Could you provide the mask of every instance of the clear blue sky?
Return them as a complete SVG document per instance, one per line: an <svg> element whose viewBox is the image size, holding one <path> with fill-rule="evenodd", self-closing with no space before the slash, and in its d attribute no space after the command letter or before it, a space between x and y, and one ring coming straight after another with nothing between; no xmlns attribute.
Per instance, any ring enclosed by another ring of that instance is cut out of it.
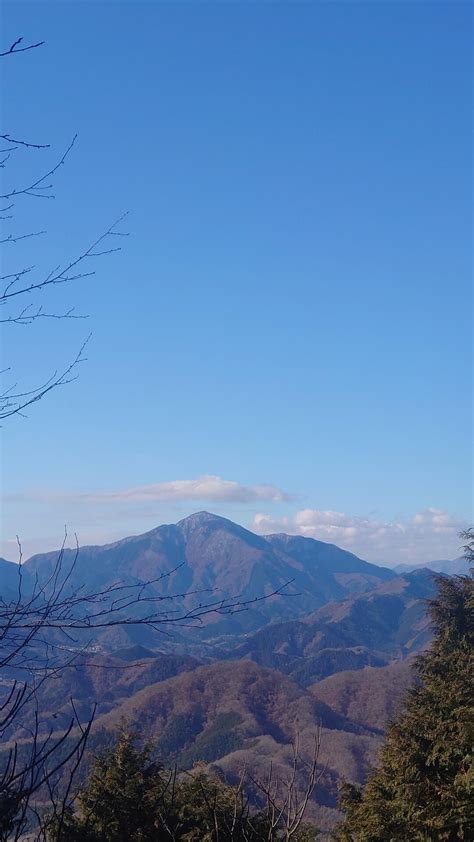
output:
<svg viewBox="0 0 474 842"><path fill-rule="evenodd" d="M250 525L263 513L271 527L285 526L345 545L377 560L455 554L457 526L471 515L471 348L470 3L455 2L189 2L10 2L3 3L3 45L21 36L47 45L3 62L3 131L55 145L52 151L23 156L25 168L52 161L78 131L78 145L55 181L56 202L19 203L18 225L48 228L48 237L16 246L9 256L48 267L73 254L125 210L130 210L123 252L96 261L96 276L59 290L45 301L91 314L88 322L41 324L4 335L4 363L14 365L23 385L35 383L73 355L90 328L94 333L80 380L3 426L3 534L6 543L19 531L29 550L55 545L65 519L83 540L101 540L143 530L205 507ZM406 526L413 548L371 550L360 536L365 522L388 526L388 539ZM236 484L234 497L218 484L213 494L159 485L211 474ZM340 513L357 533L328 531L322 513ZM416 529L414 515L434 507L440 530ZM259 489L263 483L283 490L292 499ZM124 491L155 486L131 497ZM93 495L110 492L107 502Z"/></svg>

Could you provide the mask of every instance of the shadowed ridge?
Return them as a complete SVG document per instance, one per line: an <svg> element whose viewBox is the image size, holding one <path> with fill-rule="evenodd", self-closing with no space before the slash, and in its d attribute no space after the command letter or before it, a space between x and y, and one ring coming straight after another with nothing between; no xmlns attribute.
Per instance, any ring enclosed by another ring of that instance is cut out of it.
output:
<svg viewBox="0 0 474 842"><path fill-rule="evenodd" d="M310 537L280 533L264 536L269 544L285 552L305 565L316 565L322 569L336 569L341 573L350 571L376 575L378 579L388 580L396 577L397 573L388 568L364 560L347 550L343 549L332 543L324 542Z"/></svg>

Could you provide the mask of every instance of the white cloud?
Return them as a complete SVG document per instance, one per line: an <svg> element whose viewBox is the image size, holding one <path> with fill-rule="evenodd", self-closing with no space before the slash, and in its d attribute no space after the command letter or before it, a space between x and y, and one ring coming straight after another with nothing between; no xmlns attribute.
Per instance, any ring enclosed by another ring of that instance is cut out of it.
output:
<svg viewBox="0 0 474 842"><path fill-rule="evenodd" d="M8 497L10 500L43 503L107 504L127 504L163 502L190 501L242 503L254 503L260 501L276 503L292 500L291 496L277 487L269 484L243 485L237 482L210 475L204 475L195 479L175 480L147 485L137 486L125 489L83 492L62 492L42 490L26 492L22 494Z"/></svg>
<svg viewBox="0 0 474 842"><path fill-rule="evenodd" d="M357 517L346 513L325 510L303 509L288 517L276 518L260 513L255 516L253 528L261 534L284 532L301 535L336 544L370 561L392 565L399 563L424 563L442 558L452 558L460 553L459 531L467 526L463 520L438 508L427 508L407 520L384 521L369 517Z"/></svg>

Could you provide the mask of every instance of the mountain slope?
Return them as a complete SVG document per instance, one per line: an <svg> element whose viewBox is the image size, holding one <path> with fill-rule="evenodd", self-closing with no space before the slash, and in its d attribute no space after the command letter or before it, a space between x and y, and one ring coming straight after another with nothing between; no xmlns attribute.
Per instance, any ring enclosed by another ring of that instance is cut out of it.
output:
<svg viewBox="0 0 474 842"><path fill-rule="evenodd" d="M351 720L377 733L383 733L387 724L396 714L407 689L413 681L412 660L407 660L392 663L384 667L366 667L360 670L340 672L314 684L309 689L319 700L325 702L333 709Z"/></svg>
<svg viewBox="0 0 474 842"><path fill-rule="evenodd" d="M5 602L18 598L19 578L19 569L18 564L0 558L0 598ZM21 569L22 575L22 587L28 590L29 584L29 575L23 564Z"/></svg>
<svg viewBox="0 0 474 842"><path fill-rule="evenodd" d="M430 638L430 625L426 616L424 600L433 594L434 586L431 572L423 570L384 582L371 591L337 602L332 602L300 619L271 624L249 636L228 654L235 658L250 658L259 664L279 670L305 686L336 672L368 666L381 666L393 659L402 659L426 646Z"/></svg>
<svg viewBox="0 0 474 842"><path fill-rule="evenodd" d="M104 547L82 547L68 586L72 589L87 583L88 590L102 590L119 581L129 585L144 581L149 583L145 591L148 596L165 596L169 601L162 604L164 608L188 610L199 604L221 599L246 601L269 597L251 606L246 611L228 615L208 614L199 635L203 639L225 634L237 634L262 627L275 618L298 616L323 605L329 600L342 598L348 594L367 591L376 584L392 580L396 575L392 571L368 563L332 545L310 539L296 539L289 536L260 537L229 520L201 511L173 525L161 526L143 535L130 537ZM58 553L35 555L25 563L27 570L44 580L53 570ZM66 570L74 559L74 551L68 549L63 556ZM133 639L134 643L148 645L150 641L146 634ZM270 595L283 588L288 597Z"/></svg>
<svg viewBox="0 0 474 842"><path fill-rule="evenodd" d="M47 732L53 724L55 729L67 728L72 716L71 699L80 718L86 722L95 707L97 716L113 710L136 693L146 688L185 672L189 672L200 666L200 661L188 656L150 654L136 659L132 650L123 650L120 657L90 653L80 657L56 675L51 675L48 680L39 684L36 695L40 715L39 726L41 732ZM37 709L26 707L23 715L15 720L18 731L9 730L9 738L22 736L25 724L32 726ZM5 678L4 670L0 693L0 702L10 691L12 681Z"/></svg>
<svg viewBox="0 0 474 842"><path fill-rule="evenodd" d="M266 540L276 549L289 555L299 563L306 570L311 570L313 576L317 577L319 590L324 595L325 601L343 598L351 593L356 593L371 589L382 581L387 581L393 578L393 572L387 568L376 566L359 558L355 555L334 545L306 537L283 534L266 535Z"/></svg>

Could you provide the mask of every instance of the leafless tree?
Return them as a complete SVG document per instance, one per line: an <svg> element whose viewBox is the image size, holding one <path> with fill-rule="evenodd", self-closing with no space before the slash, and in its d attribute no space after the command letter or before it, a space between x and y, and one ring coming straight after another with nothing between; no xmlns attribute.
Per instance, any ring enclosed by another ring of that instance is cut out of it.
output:
<svg viewBox="0 0 474 842"><path fill-rule="evenodd" d="M314 735L312 750L309 758L305 758L300 745L300 736L297 732L292 745L292 756L291 771L286 778L277 777L271 763L267 776L263 779L253 776L247 769L243 769L236 785L230 787L208 775L204 763L189 772L182 773L195 787L202 810L207 813L207 822L213 833L212 838L216 842L277 842L301 842L316 838L316 828L306 829L303 824L309 801L326 770L320 764L321 730L319 725ZM175 769L170 771L164 792L168 791L168 799L163 797L159 812L161 823L172 842L186 837L186 828L176 821L176 812L173 808L179 783L179 772ZM256 807L255 798L261 805Z"/></svg>
<svg viewBox="0 0 474 842"><path fill-rule="evenodd" d="M0 277L0 324L4 332L29 325L40 320L85 319L85 315L77 313L74 307L63 310L47 310L40 301L46 291L60 285L83 279L94 274L93 260L120 250L120 245L115 245L116 238L126 236L120 227L125 215L122 215L99 235L93 238L90 244L64 263L42 268L22 261L21 256ZM40 153L49 155L50 145L5 132L0 135L0 167L3 171L2 186L0 193L0 218L5 232L0 237L0 245L4 248L21 247L24 241L45 236L46 232L40 224L36 230L23 230L17 226L17 216L23 202L29 199L40 202L54 198L54 179L68 159L76 141L76 136L72 138L66 149L51 163L31 177L22 176L22 156ZM9 366L2 371L5 384L0 391L0 420L23 413L25 409L41 399L55 388L65 385L76 378L79 366L85 359L86 338L69 361L29 388L23 388L15 379L14 366ZM43 47L44 41L27 44L19 37L9 48L0 53L0 58L11 62L17 54Z"/></svg>
<svg viewBox="0 0 474 842"><path fill-rule="evenodd" d="M287 778L281 778L275 775L272 763L265 779L254 778L249 775L251 781L263 796L266 819L266 833L265 842L271 842L277 839L288 841L296 838L300 832L309 801L325 772L325 767L320 767L320 754L322 729L320 725L315 733L311 756L307 760L303 755L300 745L300 736L297 732L292 745L292 756L291 772Z"/></svg>
<svg viewBox="0 0 474 842"><path fill-rule="evenodd" d="M61 578L62 554L53 580L41 586L37 581L30 593L26 593L20 554L17 597L13 599L0 598L0 735L1 749L0 774L0 839L17 838L24 828L31 799L38 790L50 781L61 766L81 757L86 743L92 719L83 727L79 721L72 702L71 724L56 738L52 732L41 734L37 692L40 686L51 672L65 664L65 658L60 656L57 642L47 639L49 624L72 618L72 612L80 603L80 597L65 599ZM71 308L65 311L48 311L41 305L41 296L48 288L83 278L93 273L89 260L117 250L111 243L112 237L120 235L119 220L65 264L42 270L37 265L27 265L21 258L0 276L0 324L4 333L40 320L85 318ZM20 249L25 241L46 235L41 226L34 230L18 229L17 215L26 200L53 199L53 179L67 159L75 143L75 137L52 165L46 166L34 177L22 176L23 156L46 152L50 145L5 132L0 135L0 167L3 171L0 195L0 218L4 232L0 237L0 244L5 249ZM52 373L38 385L23 389L16 383L11 366L1 372L9 381L0 391L0 420L19 414L52 390L73 380L83 359L86 340L68 363ZM20 37L0 53L2 60L16 61L16 56L43 46L43 41L27 43ZM19 724L28 710L29 732L21 743L9 740L9 735ZM84 596L84 605L98 603L98 594ZM69 738L74 726L80 733L71 746Z"/></svg>

